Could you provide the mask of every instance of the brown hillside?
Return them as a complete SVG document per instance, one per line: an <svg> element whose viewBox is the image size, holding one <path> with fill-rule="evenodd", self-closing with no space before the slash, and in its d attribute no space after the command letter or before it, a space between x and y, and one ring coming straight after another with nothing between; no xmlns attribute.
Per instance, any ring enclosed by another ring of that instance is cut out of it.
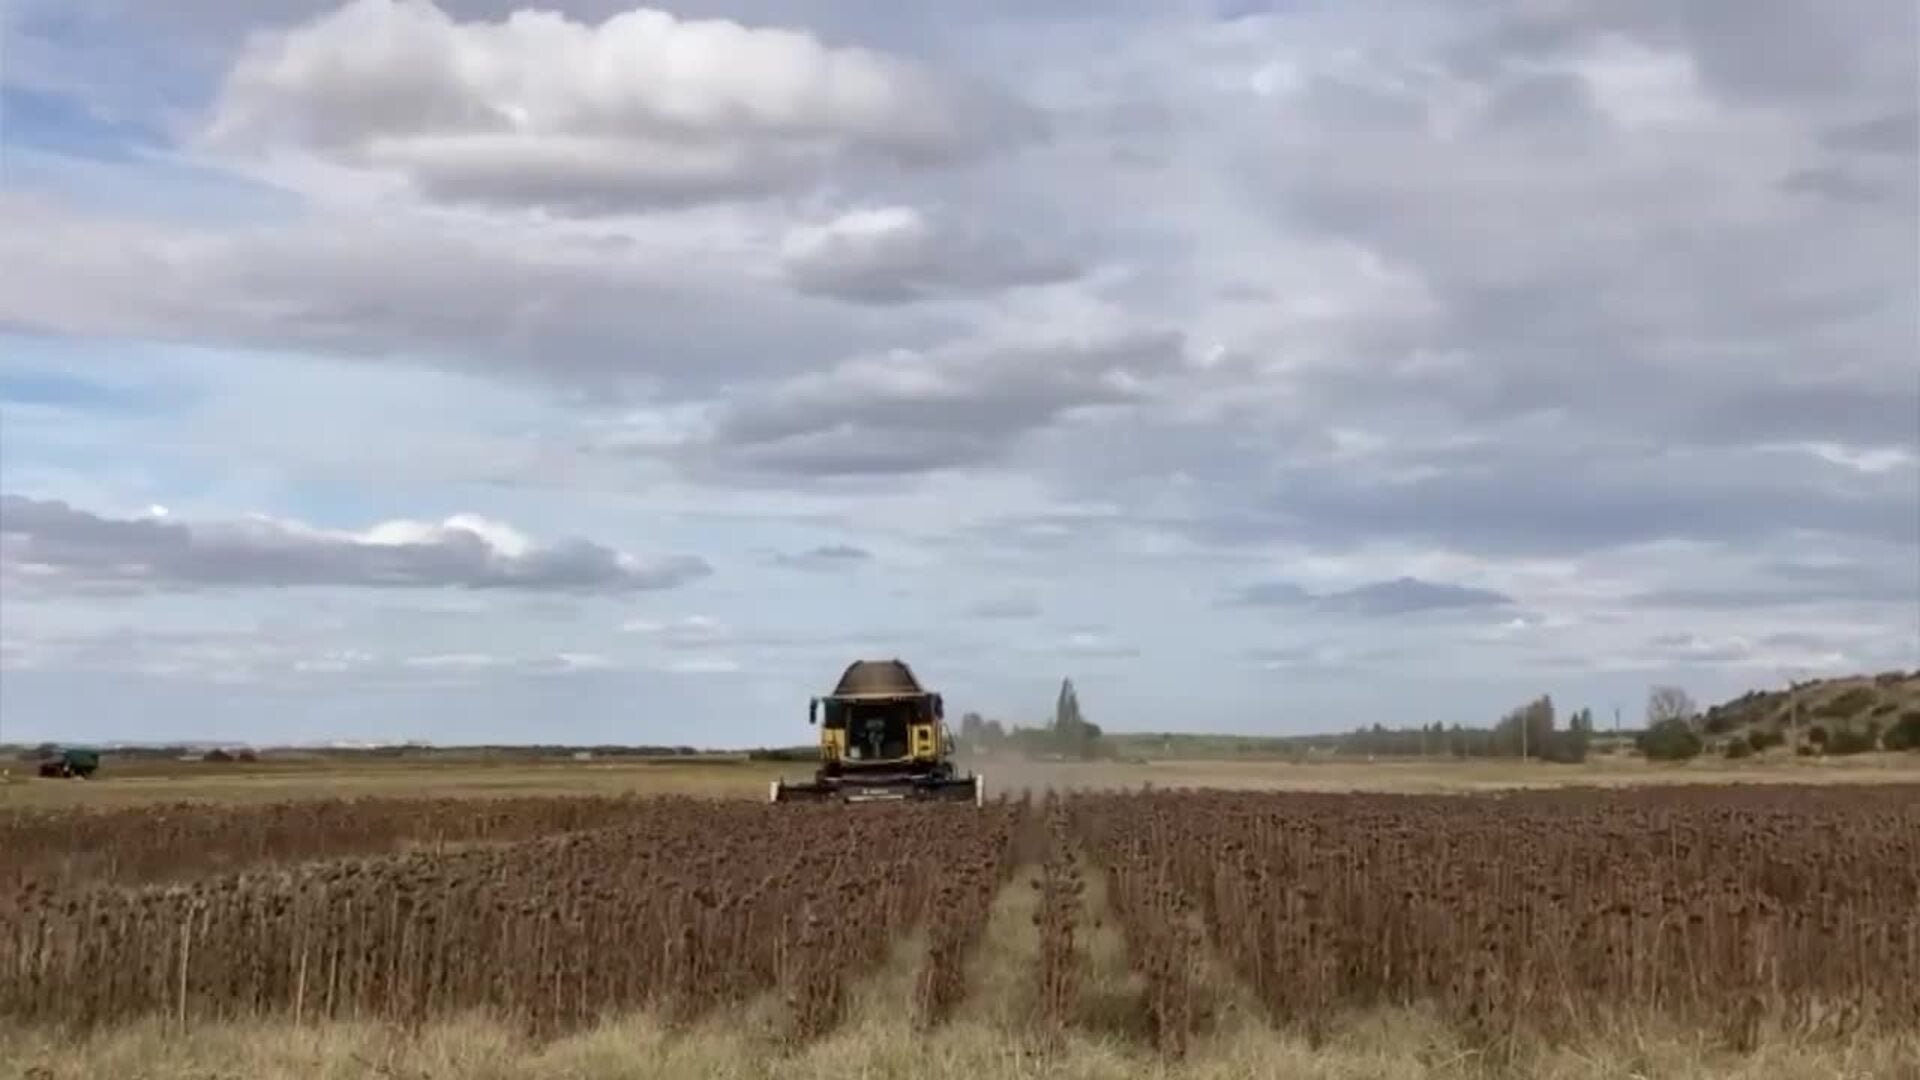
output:
<svg viewBox="0 0 1920 1080"><path fill-rule="evenodd" d="M1708 735L1729 736L1776 733L1791 743L1827 744L1834 739L1869 740L1873 745L1855 749L1877 749L1890 732L1920 724L1920 670L1801 681L1784 690L1756 690L1706 710L1701 719Z"/></svg>

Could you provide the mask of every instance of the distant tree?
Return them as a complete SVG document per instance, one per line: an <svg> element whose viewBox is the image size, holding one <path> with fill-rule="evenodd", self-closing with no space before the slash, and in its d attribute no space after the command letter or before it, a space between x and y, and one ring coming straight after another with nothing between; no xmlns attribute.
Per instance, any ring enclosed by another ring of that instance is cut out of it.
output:
<svg viewBox="0 0 1920 1080"><path fill-rule="evenodd" d="M1699 712L1693 700L1682 687L1661 684L1650 691L1646 709L1646 718L1649 729L1671 720L1679 720L1690 724Z"/></svg>
<svg viewBox="0 0 1920 1080"><path fill-rule="evenodd" d="M1102 729L1085 719L1072 679L1063 679L1057 698L1048 740L1056 752L1082 757L1094 757Z"/></svg>
<svg viewBox="0 0 1920 1080"><path fill-rule="evenodd" d="M1593 715L1590 708L1583 707L1569 717L1568 730L1563 734L1555 736L1550 744L1552 748L1551 760L1579 763L1585 761L1591 746L1594 727Z"/></svg>
<svg viewBox="0 0 1920 1080"><path fill-rule="evenodd" d="M1495 727L1494 738L1499 756L1526 757L1542 757L1546 755L1554 734L1556 719L1553 703L1549 695L1543 695L1505 714Z"/></svg>

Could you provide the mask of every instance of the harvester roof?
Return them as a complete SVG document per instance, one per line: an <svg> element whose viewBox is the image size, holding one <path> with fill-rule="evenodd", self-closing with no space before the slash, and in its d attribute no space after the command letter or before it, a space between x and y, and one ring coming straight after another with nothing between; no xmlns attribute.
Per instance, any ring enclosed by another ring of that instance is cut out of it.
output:
<svg viewBox="0 0 1920 1080"><path fill-rule="evenodd" d="M899 659L882 660L858 660L849 665L843 673L830 696L837 699L892 698L924 695L926 692L908 665Z"/></svg>

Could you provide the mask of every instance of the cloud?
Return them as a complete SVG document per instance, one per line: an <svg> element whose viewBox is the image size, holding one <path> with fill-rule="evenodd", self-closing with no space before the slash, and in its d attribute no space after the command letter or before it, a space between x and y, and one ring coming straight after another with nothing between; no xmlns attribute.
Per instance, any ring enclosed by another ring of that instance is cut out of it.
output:
<svg viewBox="0 0 1920 1080"><path fill-rule="evenodd" d="M926 351L906 350L852 357L826 369L746 389L723 405L704 438L686 448L697 462L750 473L827 476L899 475L990 463L1010 451L1018 441L1083 410L1123 406L1147 399L1151 380L1179 363L1180 338L1172 333L1118 331L1077 338L968 341Z"/></svg>
<svg viewBox="0 0 1920 1080"><path fill-rule="evenodd" d="M1907 605L1920 595L1920 562L1895 549L1850 557L1768 559L1730 574L1724 571L1694 576L1690 582L1639 591L1627 598L1631 604L1650 609L1751 611L1765 609L1800 609L1849 605Z"/></svg>
<svg viewBox="0 0 1920 1080"><path fill-rule="evenodd" d="M986 291L1059 282L1075 276L1079 267L1065 256L1045 254L1010 232L961 227L955 222L936 220L911 207L891 206L849 211L824 223L795 227L785 238L781 258L783 270L799 291L861 303L894 305L948 292Z"/></svg>
<svg viewBox="0 0 1920 1080"><path fill-rule="evenodd" d="M1038 132L1038 119L1018 105L980 88L961 86L901 57L853 46L832 47L810 33L636 8L589 25L552 10L522 9L497 22L460 21L426 0L355 0L284 31L254 35L223 80L204 134L206 144L226 151L265 153L296 147L343 166L398 174L430 198L592 213L765 195L822 177L837 163L926 167L962 162Z"/></svg>
<svg viewBox="0 0 1920 1080"><path fill-rule="evenodd" d="M675 620L632 619L620 624L621 633L641 636L650 643L672 650L702 649L729 642L733 639L733 632L725 623L711 617L695 615Z"/></svg>
<svg viewBox="0 0 1920 1080"><path fill-rule="evenodd" d="M906 653L963 708L1013 717L1044 714L1063 666L1095 665L1085 693L1102 726L1292 730L1422 718L1482 723L1537 693L1601 708L1671 678L1707 702L1775 677L1768 664L1912 666L1916 621L1920 174L1914 125L1915 11L1902 0L1703 6L1644 0L1497 0L1481 5L981 3L957 12L823 0L690 0L670 16L615 0L380 2L207 0L193 4L9 4L7 92L27 105L0 207L0 282L0 491L61 495L80 523L5 537L7 601L0 614L1 709L40 725L108 692L185 717L267 715L308 731L435 722L523 735L525 715L586 735L679 743L719 693L743 716L743 741L784 742L849 655ZM423 525L416 544L372 546L364 529L401 508L480 508L542 537L527 560L499 533ZM693 551L727 571L680 593L637 591L608 550ZM219 684L250 635L280 643L260 671L307 665L296 695ZM155 645L68 651L122 629Z"/></svg>
<svg viewBox="0 0 1920 1080"><path fill-rule="evenodd" d="M704 559L681 555L645 559L579 538L539 545L511 528L470 515L455 516L438 523L392 520L358 533L322 530L298 523L259 518L243 521L182 524L163 518L130 519L100 516L56 500L0 495L0 535L4 535L4 569L15 584L54 588L199 589L331 586L377 589L460 589L615 594L673 588L712 573Z"/></svg>
<svg viewBox="0 0 1920 1080"><path fill-rule="evenodd" d="M1290 582L1263 582L1243 587L1234 594L1238 604L1250 606L1306 606L1325 611L1370 616L1390 616L1435 611L1453 611L1508 606L1514 602L1511 597L1494 590L1449 583L1439 583L1404 576L1389 580L1377 581L1319 595Z"/></svg>
<svg viewBox="0 0 1920 1080"><path fill-rule="evenodd" d="M1052 651L1066 657L1090 659L1119 659L1132 658L1141 655L1141 650L1137 647L1118 640L1105 631L1080 630L1071 632L1052 646Z"/></svg>
<svg viewBox="0 0 1920 1080"><path fill-rule="evenodd" d="M870 562L874 557L870 551L853 545L843 544L827 544L796 552L784 552L776 555L773 560L780 566L801 570L838 570Z"/></svg>
<svg viewBox="0 0 1920 1080"><path fill-rule="evenodd" d="M87 210L66 193L0 191L0 262L34 261L38 274L9 276L0 287L0 328L71 337L251 348L509 378L606 396L658 387L681 390L747 374L816 365L882 340L858 320L809 310L776 281L757 287L749 270L761 256L743 250L742 224L702 219L655 225L639 235L576 234L508 218L446 219L420 215L318 210L309 219L203 227ZM743 303L756 310L754 320L737 317Z"/></svg>
<svg viewBox="0 0 1920 1080"><path fill-rule="evenodd" d="M1038 617L1043 610L1036 598L1018 593L980 599L967 607L966 614L972 618L986 620L1024 620Z"/></svg>
<svg viewBox="0 0 1920 1080"><path fill-rule="evenodd" d="M1357 348L1295 363L1289 372L1304 406L1350 416L1414 406L1475 426L1561 409L1579 433L1594 426L1669 441L1742 441L1769 423L1822 431L1836 440L1909 438L1916 390L1908 374L1920 275L1887 215L1913 220L1915 172L1908 166L1863 173L1809 157L1814 134L1895 92L1910 96L1912 61L1887 56L1857 4L1830 26L1785 16L1781 7L1723 39L1676 15L1645 6L1569 4L1549 14L1515 4L1482 36L1474 19L1455 34L1452 68L1381 47L1364 64L1301 60L1297 77L1263 110L1238 155L1248 206L1264 206L1272 230L1355 243L1384 265L1417 282L1428 303L1372 317ZM1859 176L1880 201L1812 206L1781 182L1796 175ZM1790 92L1760 79L1843 45L1860 49L1861 69L1838 63Z"/></svg>
<svg viewBox="0 0 1920 1080"><path fill-rule="evenodd" d="M1553 445L1516 433L1497 440L1475 440L1456 449L1392 452L1339 469L1310 460L1273 467L1258 483L1230 477L1209 478L1187 497L1199 508L1169 523L1217 541L1258 544L1280 537L1338 548L1385 535L1451 549L1514 555L1589 552L1665 539L1737 542L1793 535L1826 535L1911 545L1916 537L1910 472L1864 473L1798 453L1726 448L1690 450L1632 445ZM1876 410L1865 408L1852 418L1859 425L1873 422Z"/></svg>
<svg viewBox="0 0 1920 1080"><path fill-rule="evenodd" d="M1822 135L1822 143L1830 149L1842 153L1886 154L1910 158L1920 151L1920 110L1910 108L1858 121L1839 125Z"/></svg>
<svg viewBox="0 0 1920 1080"><path fill-rule="evenodd" d="M315 627L267 623L245 628L165 629L151 625L114 624L92 632L26 635L13 642L1 669L18 673L112 671L187 684L278 686L313 691L335 686L387 688L472 684L502 677L570 676L612 670L621 666L606 655L581 651L507 653L485 652L387 652L379 645L343 643Z"/></svg>

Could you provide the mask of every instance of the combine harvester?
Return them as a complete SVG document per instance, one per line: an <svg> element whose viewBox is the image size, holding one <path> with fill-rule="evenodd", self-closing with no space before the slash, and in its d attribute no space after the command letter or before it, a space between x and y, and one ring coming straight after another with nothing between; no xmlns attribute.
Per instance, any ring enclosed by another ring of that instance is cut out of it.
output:
<svg viewBox="0 0 1920 1080"><path fill-rule="evenodd" d="M894 660L857 660L846 668L832 694L810 700L809 723L820 727L820 763L811 782L772 781L769 801L831 801L854 802L919 800L972 801L976 806L985 805L984 777L960 773L954 760L955 741L945 722L942 695L925 690L906 662Z"/></svg>

